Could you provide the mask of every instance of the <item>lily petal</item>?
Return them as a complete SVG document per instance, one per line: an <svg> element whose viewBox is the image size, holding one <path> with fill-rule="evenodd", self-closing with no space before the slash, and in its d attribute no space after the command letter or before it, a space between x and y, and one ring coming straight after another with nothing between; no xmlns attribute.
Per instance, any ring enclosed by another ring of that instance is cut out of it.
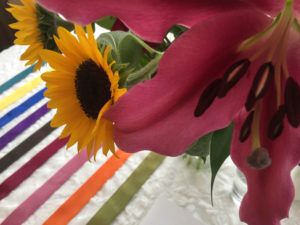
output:
<svg viewBox="0 0 300 225"><path fill-rule="evenodd" d="M298 83L300 86L300 78L299 74L300 68L299 60L300 56L300 39L299 30L293 29L290 34L288 42L287 51L287 64L289 75L295 79Z"/></svg>
<svg viewBox="0 0 300 225"><path fill-rule="evenodd" d="M180 0L113 0L115 1L107 0L63 0L38 0L39 3L50 10L60 13L71 21L80 24L87 24L93 22L98 19L107 16L116 16L130 29L145 40L160 43L167 32L173 24L180 24L189 27L208 17L224 12L248 6L246 2L238 0L188 0L184 1ZM266 6L258 2L260 0L255 0L250 4Z"/></svg>
<svg viewBox="0 0 300 225"><path fill-rule="evenodd" d="M201 93L209 84L217 78L222 77L227 67L235 62L237 56L236 48L242 41L265 28L271 21L267 16L253 10L243 10L218 16L202 22L196 25L177 39L168 49L162 59L156 76L151 80L134 87L117 101L103 117L115 122L115 139L118 146L125 151L132 152L147 149L166 155L176 156L183 153L191 143L201 136L213 130L219 129L228 125L244 105L250 85L249 77L245 76L224 98L215 100L208 110L200 117L194 117L194 111Z"/></svg>
<svg viewBox="0 0 300 225"><path fill-rule="evenodd" d="M294 189L290 174L291 170L300 162L300 157L299 144L300 146L299 130L291 127L285 117L284 124L284 129L282 134L276 140L272 141L267 137L267 130L270 117L275 111L276 102L275 101L275 90L273 86L268 94L264 99L262 103L260 122L260 135L261 147L266 148L272 161L270 166L262 170L256 170L249 167L246 162L246 157L250 155L251 151L251 135L244 144L239 141L239 133L242 125L245 120L247 114L243 111L234 122L234 133L231 150L231 157L236 165L244 174L247 180L248 190L242 201L240 209L240 219L250 225L264 224L273 225L279 225L281 219L288 217L288 213L294 197Z"/></svg>
<svg viewBox="0 0 300 225"><path fill-rule="evenodd" d="M286 0L250 0L246 0L244 1L250 4L261 9L265 12L271 15L272 16L276 16L283 10L286 3Z"/></svg>
<svg viewBox="0 0 300 225"><path fill-rule="evenodd" d="M293 0L293 7L295 15L298 21L299 24L300 18L300 0Z"/></svg>

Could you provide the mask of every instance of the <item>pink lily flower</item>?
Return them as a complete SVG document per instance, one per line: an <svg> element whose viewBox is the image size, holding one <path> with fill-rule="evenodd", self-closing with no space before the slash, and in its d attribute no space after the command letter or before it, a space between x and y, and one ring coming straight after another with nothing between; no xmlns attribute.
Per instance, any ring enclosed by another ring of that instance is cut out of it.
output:
<svg viewBox="0 0 300 225"><path fill-rule="evenodd" d="M147 149L166 155L175 156L183 153L191 143L204 134L228 125L234 119L234 134L231 150L231 157L236 165L246 175L248 190L241 204L240 219L248 224L259 225L280 224L280 220L287 217L294 195L294 189L289 173L300 161L300 135L299 131L300 115L300 74L300 37L296 17L296 1L294 9L290 2L283 10L278 20L252 9L246 9L222 14L198 23L176 40L165 53L161 61L157 74L152 80L135 86L114 105L104 116L115 123L115 139L118 146L125 151L134 152Z"/></svg>
<svg viewBox="0 0 300 225"><path fill-rule="evenodd" d="M200 21L207 18L229 10L234 10L242 7L246 7L249 3L273 15L278 13L284 4L283 0L273 1L275 0L253 0L249 1L237 0L187 0L183 1L179 0L87 0L37 0L37 2L49 10L60 13L69 20L81 25L86 25L99 19L106 16L116 16L131 30L144 39L153 42L161 42L169 29L175 24L179 24L190 27L196 24Z"/></svg>
<svg viewBox="0 0 300 225"><path fill-rule="evenodd" d="M120 18L125 25L146 40L160 42L172 24L181 24L191 28L174 42L168 49L162 58L157 74L152 80L135 86L117 102L104 116L115 122L115 139L118 146L125 151L132 152L148 149L166 155L175 156L183 153L192 142L207 133L228 126L234 119L234 133L231 150L231 157L239 169L246 175L248 190L241 204L240 213L241 220L249 224L258 225L280 224L281 219L287 217L294 195L293 185L289 173L300 161L299 139L300 107L298 102L300 98L300 75L300 38L298 29L295 21L300 11L300 1L296 0L285 8L285 0L222 1L218 0L210 1L191 0L181 1L141 0L127 1L123 0L107 1L91 0L87 2L80 0L69 1L47 0L38 0L41 4L50 9L61 13L69 19L81 24L86 24L104 16L114 15ZM281 12L280 18L274 24L274 16ZM260 11L255 10L247 4L257 7Z"/></svg>

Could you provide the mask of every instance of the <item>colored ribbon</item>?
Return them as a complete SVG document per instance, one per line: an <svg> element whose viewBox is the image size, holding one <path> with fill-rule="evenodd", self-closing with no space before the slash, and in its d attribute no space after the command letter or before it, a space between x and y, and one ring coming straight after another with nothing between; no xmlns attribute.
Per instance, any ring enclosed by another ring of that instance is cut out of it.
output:
<svg viewBox="0 0 300 225"><path fill-rule="evenodd" d="M67 143L68 139L69 138L66 138L62 139L57 139L50 144L38 153L29 161L25 164L13 174L9 177L1 184L0 185L0 201L4 198L19 185L26 179L37 169Z"/></svg>
<svg viewBox="0 0 300 225"><path fill-rule="evenodd" d="M76 155L66 164L49 179L39 188L31 195L20 205L2 222L2 225L21 224L27 220L47 199L67 181L88 159L86 149L79 155L81 156Z"/></svg>
<svg viewBox="0 0 300 225"><path fill-rule="evenodd" d="M155 153L151 152L142 162L138 167L127 179L118 189L111 197L100 209L93 217L88 223L88 225L110 225L117 216L121 213L132 198L146 181L158 167L162 162L166 156L159 155Z"/></svg>
<svg viewBox="0 0 300 225"><path fill-rule="evenodd" d="M48 112L51 110L47 108L47 104L45 104L37 110L21 122L6 133L0 138L0 151L11 141L17 136L34 123L40 118Z"/></svg>
<svg viewBox="0 0 300 225"><path fill-rule="evenodd" d="M0 101L0 111L2 110L16 101L28 92L30 91L42 83L42 80L39 75L38 77L34 78L34 79L27 83L23 86L19 88L15 91L1 100Z"/></svg>
<svg viewBox="0 0 300 225"><path fill-rule="evenodd" d="M43 89L39 91L31 97L21 104L10 111L2 117L0 119L0 128L2 127L23 113L28 109L38 102L42 99L44 98L43 94L46 89L45 87L44 89Z"/></svg>
<svg viewBox="0 0 300 225"><path fill-rule="evenodd" d="M12 78L1 85L0 86L0 94L2 93L11 87L15 84L20 81L26 77L31 73L33 72L34 65L33 65L29 67L20 73L13 77Z"/></svg>
<svg viewBox="0 0 300 225"><path fill-rule="evenodd" d="M17 146L3 157L0 160L0 173L7 169L7 168L25 154L41 141L53 131L56 129L50 126L50 122L48 122L42 127Z"/></svg>
<svg viewBox="0 0 300 225"><path fill-rule="evenodd" d="M123 152L119 150L116 154L120 157L119 159L114 156L111 156L92 176L62 205L45 221L44 225L51 225L56 224L54 225L66 224L75 216L98 191L105 184L108 179L113 176L116 171L125 163L131 154Z"/></svg>

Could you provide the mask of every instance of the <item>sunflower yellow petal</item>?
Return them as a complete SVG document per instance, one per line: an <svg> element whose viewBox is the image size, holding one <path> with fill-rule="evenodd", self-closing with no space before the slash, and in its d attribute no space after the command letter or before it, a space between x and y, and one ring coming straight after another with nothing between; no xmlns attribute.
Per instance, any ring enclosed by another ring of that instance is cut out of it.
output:
<svg viewBox="0 0 300 225"><path fill-rule="evenodd" d="M88 127L86 127L87 129L86 130L82 130L82 134L83 134L81 138L80 140L79 138L78 145L78 149L81 150L85 147L86 147L90 140L94 138L93 137L91 134L91 130L93 129L93 123L92 121L88 121L86 125Z"/></svg>
<svg viewBox="0 0 300 225"><path fill-rule="evenodd" d="M81 64L84 59L82 58L84 57L79 56L74 50L70 49L70 47L61 40L59 39L55 36L54 35L54 39L56 44L61 51L66 57L71 58L74 62L74 63L78 65L79 64Z"/></svg>
<svg viewBox="0 0 300 225"><path fill-rule="evenodd" d="M58 83L63 82L67 82L71 83L75 81L75 76L73 74L66 72L62 72L60 73L56 71L50 71L48 72L44 72L41 76L42 79L47 82L56 82Z"/></svg>
<svg viewBox="0 0 300 225"><path fill-rule="evenodd" d="M59 138L63 138L67 137L71 134L71 130L69 129L68 125L66 125L63 130Z"/></svg>
<svg viewBox="0 0 300 225"><path fill-rule="evenodd" d="M58 31L59 40L63 43L64 47L71 51L78 56L81 60L85 60L87 57L87 55L77 39L67 30L64 28L60 27L59 26Z"/></svg>
<svg viewBox="0 0 300 225"><path fill-rule="evenodd" d="M93 61L97 63L97 59L96 59L94 54L93 53L92 47L86 36L84 31L82 27L77 25L75 25L75 31L77 35L81 45L82 45L86 52L88 57L93 60Z"/></svg>
<svg viewBox="0 0 300 225"><path fill-rule="evenodd" d="M84 132L85 132L89 129L89 125L87 124L83 121L78 121L74 123L73 123L71 128L72 132L71 137L67 146L71 147L72 146L79 140L84 136Z"/></svg>
<svg viewBox="0 0 300 225"><path fill-rule="evenodd" d="M112 101L110 99L101 109L98 115L95 126L92 132L93 135L96 131L98 126L99 126L100 120L101 120L104 113L108 110L111 105Z"/></svg>
<svg viewBox="0 0 300 225"><path fill-rule="evenodd" d="M114 102L116 102L121 96L127 92L126 88L121 88L123 89L117 89L114 94Z"/></svg>
<svg viewBox="0 0 300 225"><path fill-rule="evenodd" d="M88 143L87 148L88 158L90 158L91 154L93 151L94 143L94 139L93 139Z"/></svg>
<svg viewBox="0 0 300 225"><path fill-rule="evenodd" d="M62 117L57 114L55 114L51 121L50 125L52 126L50 127L59 127L65 124L65 120L62 118L64 117Z"/></svg>
<svg viewBox="0 0 300 225"><path fill-rule="evenodd" d="M37 53L39 53L40 49L40 45L38 44L33 44L35 45L31 45L21 56L20 59L22 60L26 59L25 60L31 55Z"/></svg>
<svg viewBox="0 0 300 225"><path fill-rule="evenodd" d="M61 97L65 95L66 95L70 94L68 93L75 94L75 88L71 85L66 85L62 87L60 86L50 86L52 87L48 89L44 92L44 96L49 97L47 98L51 98L51 96L55 97L56 96ZM47 82L46 85L47 87Z"/></svg>
<svg viewBox="0 0 300 225"><path fill-rule="evenodd" d="M40 54L43 60L49 63L49 64L53 69L63 71L70 71L70 70L75 72L76 71L76 67L72 62L71 60L67 58L56 52L48 50L42 50Z"/></svg>

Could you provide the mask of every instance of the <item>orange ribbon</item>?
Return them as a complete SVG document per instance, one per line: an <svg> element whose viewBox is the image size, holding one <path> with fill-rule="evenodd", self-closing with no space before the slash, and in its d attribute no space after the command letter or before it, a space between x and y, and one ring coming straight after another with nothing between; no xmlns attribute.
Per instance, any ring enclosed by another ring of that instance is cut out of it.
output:
<svg viewBox="0 0 300 225"><path fill-rule="evenodd" d="M119 159L114 156L111 156L92 176L74 193L69 197L69 199L62 204L44 223L44 225L51 225L56 224L54 225L67 224L86 204L99 190L106 182L107 180L111 178L114 174L127 160L131 155L120 150L115 153L119 156Z"/></svg>

